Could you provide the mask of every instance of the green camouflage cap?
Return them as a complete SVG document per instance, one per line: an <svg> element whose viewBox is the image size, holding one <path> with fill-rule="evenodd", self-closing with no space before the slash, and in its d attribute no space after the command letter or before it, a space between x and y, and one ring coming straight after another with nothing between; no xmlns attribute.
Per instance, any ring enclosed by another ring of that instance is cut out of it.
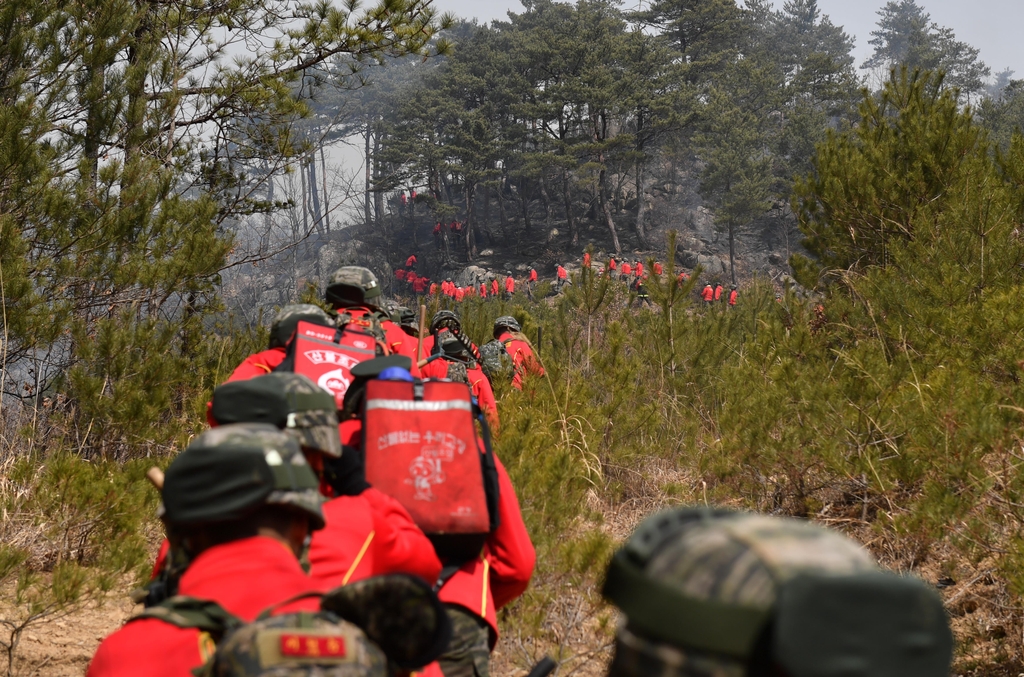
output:
<svg viewBox="0 0 1024 677"><path fill-rule="evenodd" d="M493 330L494 337L497 338L503 328L513 332L521 332L521 327L517 320L512 316L502 316L495 319Z"/></svg>
<svg viewBox="0 0 1024 677"><path fill-rule="evenodd" d="M345 266L335 271L331 276L328 282L325 293L325 300L337 309L352 306L366 306L372 308L377 306L370 301L381 296L381 289L377 279L373 272L366 268L355 266Z"/></svg>
<svg viewBox="0 0 1024 677"><path fill-rule="evenodd" d="M302 447L336 458L341 455L335 399L306 376L288 372L275 372L246 380L225 383L214 390L211 405L211 416L218 424L243 423L268 423L295 437Z"/></svg>
<svg viewBox="0 0 1024 677"><path fill-rule="evenodd" d="M402 306L397 307L398 322L401 327L418 331L418 313L414 310L410 308Z"/></svg>
<svg viewBox="0 0 1024 677"><path fill-rule="evenodd" d="M299 322L303 321L330 327L334 327L334 321L324 310L314 304L289 304L281 307L273 319L270 330L269 348L284 347L294 333Z"/></svg>
<svg viewBox="0 0 1024 677"><path fill-rule="evenodd" d="M214 428L199 435L167 468L162 494L165 522L176 525L185 525L238 520L264 505L288 506L308 513L313 530L324 527L318 479L307 463L296 440L268 423L237 423Z"/></svg>
<svg viewBox="0 0 1024 677"><path fill-rule="evenodd" d="M947 677L952 655L952 636L941 601L931 587L917 579L880 571L867 551L843 535L800 520L720 510L679 508L648 518L613 558L602 593L622 609L627 621L617 634L615 655L608 674L614 677L639 677L657 673L662 677L745 677L772 671L793 677Z"/></svg>
<svg viewBox="0 0 1024 677"><path fill-rule="evenodd" d="M220 642L212 659L203 669L203 675L213 677L374 677L388 677L388 662L382 651L356 626L326 612L314 613L305 612L273 616L245 625L230 633Z"/></svg>

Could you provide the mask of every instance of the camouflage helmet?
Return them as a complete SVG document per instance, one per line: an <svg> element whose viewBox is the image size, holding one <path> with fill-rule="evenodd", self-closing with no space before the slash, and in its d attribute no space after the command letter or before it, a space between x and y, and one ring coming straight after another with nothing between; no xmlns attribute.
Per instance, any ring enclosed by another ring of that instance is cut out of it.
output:
<svg viewBox="0 0 1024 677"><path fill-rule="evenodd" d="M334 396L319 387L307 376L290 372L275 372L246 380L228 382L216 388L211 401L210 416L219 425L234 423L269 423L296 438L301 447L333 457L341 457L341 447Z"/></svg>
<svg viewBox="0 0 1024 677"><path fill-rule="evenodd" d="M381 289L377 279L373 272L364 267L354 266L344 266L333 272L325 289L325 300L335 308L342 308L356 306L377 307L371 301L381 296Z"/></svg>
<svg viewBox="0 0 1024 677"><path fill-rule="evenodd" d="M255 423L241 423L217 427L200 434L168 467L162 492L164 521L175 526L239 520L265 505L287 506L308 513L313 530L324 527L318 479L307 463L296 440L269 424Z"/></svg>
<svg viewBox="0 0 1024 677"><path fill-rule="evenodd" d="M790 677L826 677L839 674L852 677L936 677L948 675L952 651L952 638L940 599L925 583L879 570L868 552L843 535L800 520L711 509L678 508L646 519L611 562L602 594L622 609L626 622L618 629L609 677L742 677L779 672Z"/></svg>
<svg viewBox="0 0 1024 677"><path fill-rule="evenodd" d="M440 353L446 356L463 360L467 360L471 357L469 349L460 339L450 332L445 332L442 336L440 343Z"/></svg>
<svg viewBox="0 0 1024 677"><path fill-rule="evenodd" d="M203 670L204 677L307 677L314 674L320 677L388 677L388 662L381 649L368 639L361 629L326 612L306 612L270 616L242 626L227 634L219 644L213 657Z"/></svg>
<svg viewBox="0 0 1024 677"><path fill-rule="evenodd" d="M432 334L437 332L440 328L445 328L450 330L457 331L461 329L461 323L457 315L452 310L439 310L432 318L429 329Z"/></svg>
<svg viewBox="0 0 1024 677"><path fill-rule="evenodd" d="M413 309L403 306L397 307L398 323L401 327L418 330L418 313Z"/></svg>
<svg viewBox="0 0 1024 677"><path fill-rule="evenodd" d="M511 316L501 316L495 320L493 328L493 335L495 339L501 334L503 329L513 332L521 332L521 326L515 318Z"/></svg>
<svg viewBox="0 0 1024 677"><path fill-rule="evenodd" d="M335 326L332 318L321 308L312 304L289 304L281 307L276 314L271 324L269 342L269 348L282 347L286 345L288 341L295 332L298 322L303 321L325 326Z"/></svg>

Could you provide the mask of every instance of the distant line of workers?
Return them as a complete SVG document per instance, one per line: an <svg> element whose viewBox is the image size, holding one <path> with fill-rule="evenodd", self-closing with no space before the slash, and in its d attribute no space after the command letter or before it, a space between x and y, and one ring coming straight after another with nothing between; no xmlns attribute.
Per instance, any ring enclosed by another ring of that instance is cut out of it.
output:
<svg viewBox="0 0 1024 677"><path fill-rule="evenodd" d="M515 294L517 281L510 270L502 281L499 276L491 276L476 283L459 286L449 277L439 283L432 282L430 278L416 273L417 257L413 254L406 259L405 267L395 270L395 277L400 289L405 289L417 295L436 296L440 294L459 303L468 298L477 296L483 299L502 296L507 300ZM637 297L638 305L650 305L649 296L645 283L648 278L648 274L642 261L638 259L631 264L627 261L619 262L612 256L600 273L609 275L611 279L625 280ZM731 307L736 305L738 294L737 285L732 285L727 295L722 284L707 282L699 294L705 306L722 301ZM560 292L564 286L571 283L567 270L560 262L555 267L555 289ZM531 267L524 284L527 295L532 301L538 277L537 271ZM653 276L660 277L665 273L661 262L655 261L652 265ZM583 255L582 268L591 268L591 254L587 252ZM690 275L682 270L676 277L680 284L689 281ZM440 222L435 229L435 236L440 226ZM452 222L453 228L458 222Z"/></svg>

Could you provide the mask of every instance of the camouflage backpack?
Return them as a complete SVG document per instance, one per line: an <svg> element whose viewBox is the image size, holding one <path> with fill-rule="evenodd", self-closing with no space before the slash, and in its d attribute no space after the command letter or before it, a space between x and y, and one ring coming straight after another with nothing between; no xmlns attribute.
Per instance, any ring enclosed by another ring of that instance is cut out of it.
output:
<svg viewBox="0 0 1024 677"><path fill-rule="evenodd" d="M451 624L440 602L426 583L412 576L395 574L365 579L324 594L308 593L282 602L266 610L253 623L246 623L214 602L181 596L172 597L129 620L157 619L180 628L193 628L200 631L200 653L206 663L192 671L200 677L389 677L396 669L406 671L419 668L435 660L445 650L451 635ZM275 609L306 597L321 597L320 610L271 615Z"/></svg>
<svg viewBox="0 0 1024 677"><path fill-rule="evenodd" d="M480 347L481 367L484 372L492 382L499 378L510 380L513 372L512 358L508 352L507 347L511 340L504 342L495 339Z"/></svg>

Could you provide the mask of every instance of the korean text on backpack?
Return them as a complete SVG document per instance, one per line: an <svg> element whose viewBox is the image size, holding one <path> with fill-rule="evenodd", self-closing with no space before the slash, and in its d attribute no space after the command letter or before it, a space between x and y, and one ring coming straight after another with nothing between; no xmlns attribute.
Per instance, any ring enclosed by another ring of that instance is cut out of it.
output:
<svg viewBox="0 0 1024 677"><path fill-rule="evenodd" d="M361 362L387 354L387 348L378 334L379 324L374 321L367 324L359 321L348 321L336 329L305 322L299 322L294 336L287 346L285 360L273 371L290 371L308 376L320 387L334 395L338 409L342 409L345 393L353 380L351 369Z"/></svg>
<svg viewBox="0 0 1024 677"><path fill-rule="evenodd" d="M367 386L364 414L364 442L367 481L402 504L434 545L439 557L447 563L461 563L478 556L488 536L498 525L498 476L487 426L472 400L469 387L462 383L429 380L423 382L371 381ZM477 436L476 423L479 419L482 426L482 437Z"/></svg>

